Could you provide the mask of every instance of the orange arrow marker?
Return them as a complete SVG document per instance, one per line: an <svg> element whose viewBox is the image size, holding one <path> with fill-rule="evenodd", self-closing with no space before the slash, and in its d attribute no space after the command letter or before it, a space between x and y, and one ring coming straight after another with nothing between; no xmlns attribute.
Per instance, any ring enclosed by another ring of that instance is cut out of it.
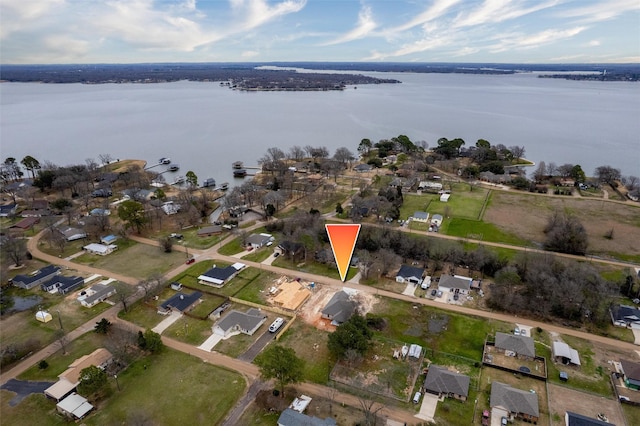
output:
<svg viewBox="0 0 640 426"><path fill-rule="evenodd" d="M328 234L331 245L341 279L344 283L346 277L361 226L360 224L326 224L325 227Z"/></svg>

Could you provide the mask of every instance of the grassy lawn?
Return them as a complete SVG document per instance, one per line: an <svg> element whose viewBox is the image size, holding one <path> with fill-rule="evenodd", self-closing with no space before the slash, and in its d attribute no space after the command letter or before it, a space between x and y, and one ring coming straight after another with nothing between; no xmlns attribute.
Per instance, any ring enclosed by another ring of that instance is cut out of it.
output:
<svg viewBox="0 0 640 426"><path fill-rule="evenodd" d="M89 425L120 424L132 424L134 415L144 414L148 419L148 424L219 424L241 396L246 386L246 382L241 375L203 362L197 358L175 351L166 349L162 354L139 359L118 375L121 392L115 391L94 414L85 419L85 423Z"/></svg>
<svg viewBox="0 0 640 426"><path fill-rule="evenodd" d="M530 245L528 241L513 234L502 231L496 226L492 224L470 219L457 218L453 218L447 221L448 225L445 230L447 235L455 236L493 242L498 242L520 246L525 246Z"/></svg>
<svg viewBox="0 0 640 426"><path fill-rule="evenodd" d="M196 305L189 313L200 318L202 318L209 315L211 312L224 303L225 299L224 297L216 296L208 294L202 294L201 302Z"/></svg>
<svg viewBox="0 0 640 426"><path fill-rule="evenodd" d="M403 194L403 204L400 208L400 219L405 220L409 217L413 216L416 211L428 211L429 213L433 213L427 210L432 200L439 199L437 194L428 194L424 193L420 195L416 194Z"/></svg>
<svg viewBox="0 0 640 426"><path fill-rule="evenodd" d="M118 240L119 249L107 256L102 256L85 254L73 260L75 261L95 267L134 277L138 279L145 279L157 273L163 273L175 268L183 263L185 258L185 253L174 251L170 253L165 253L158 247L151 246L144 244L137 244L131 240L126 243L122 240Z"/></svg>
<svg viewBox="0 0 640 426"><path fill-rule="evenodd" d="M209 320L200 320L183 315L180 319L170 326L162 333L163 335L192 345L197 346L204 342L212 333L212 322Z"/></svg>
<svg viewBox="0 0 640 426"><path fill-rule="evenodd" d="M296 271L301 271L324 276L335 279L340 279L340 275L336 267L332 265L318 263L309 259L307 262L295 262L284 257L286 256L280 256L271 264L274 266L290 269ZM350 267L347 272L346 281L347 281L354 277L358 272L357 268ZM293 271L291 275L296 275Z"/></svg>
<svg viewBox="0 0 640 426"><path fill-rule="evenodd" d="M441 202L438 195L435 195L428 207L427 211L431 214L441 214L445 216L475 220L481 219L480 215L489 190L482 188L475 188L472 192L469 185L464 183L457 183L452 186L451 196L448 202Z"/></svg>
<svg viewBox="0 0 640 426"><path fill-rule="evenodd" d="M28 396L17 405L13 407L9 406L9 402L16 394L5 390L0 390L0 408L2 423L8 425L31 425L48 426L67 425L70 423L56 412L55 404L43 394L33 394Z"/></svg>
<svg viewBox="0 0 640 426"><path fill-rule="evenodd" d="M67 242L63 248L62 252L56 247L51 246L45 242L41 239L38 244L38 248L43 252L50 255L65 258L79 252L83 252L83 247L89 243L86 239L76 240L71 242Z"/></svg>
<svg viewBox="0 0 640 426"><path fill-rule="evenodd" d="M45 359L49 365L45 370L38 369L38 365L33 365L17 377L22 380L43 381L57 381L58 375L65 371L74 360L82 356L90 353L102 346L103 337L93 332L87 332L79 338L71 342L66 345L67 353L63 355L61 349Z"/></svg>
<svg viewBox="0 0 640 426"><path fill-rule="evenodd" d="M306 360L304 371L304 381L308 381L321 384L327 384L330 370L333 367L327 347L328 332L320 330L300 320L296 320L280 339L279 343L284 346L293 348L296 352L297 356Z"/></svg>
<svg viewBox="0 0 640 426"><path fill-rule="evenodd" d="M266 290L273 285L274 281L278 278L278 275L265 271L260 271L259 275L257 276L234 295L234 297L251 302L261 304L266 304Z"/></svg>
<svg viewBox="0 0 640 426"><path fill-rule="evenodd" d="M576 389L595 393L609 398L613 395L609 378L607 373L609 366L604 366L596 365L594 358L595 353L590 342L570 336L563 335L561 339L572 348L577 350L580 356L581 367L573 367L565 366L553 362L551 350L543 345L536 344L536 355L543 356L547 359L548 380L554 383ZM560 370L569 373L569 380L566 382L560 382L559 375Z"/></svg>
<svg viewBox="0 0 640 426"><path fill-rule="evenodd" d="M228 243L222 246L218 251L220 254L230 256L244 251L244 247L242 246L240 238L235 238Z"/></svg>
<svg viewBox="0 0 640 426"><path fill-rule="evenodd" d="M246 259L247 261L260 262L264 261L266 259L273 253L273 249L270 247L263 247L253 251L247 255L243 256L242 259Z"/></svg>
<svg viewBox="0 0 640 426"><path fill-rule="evenodd" d="M640 407L634 406L627 404L621 404L622 408L627 424L628 425L640 425Z"/></svg>
<svg viewBox="0 0 640 426"><path fill-rule="evenodd" d="M146 329L151 329L160 323L165 317L157 313L157 310L146 305L141 301L140 301L129 307L127 314L122 310L118 313L118 317L135 324Z"/></svg>

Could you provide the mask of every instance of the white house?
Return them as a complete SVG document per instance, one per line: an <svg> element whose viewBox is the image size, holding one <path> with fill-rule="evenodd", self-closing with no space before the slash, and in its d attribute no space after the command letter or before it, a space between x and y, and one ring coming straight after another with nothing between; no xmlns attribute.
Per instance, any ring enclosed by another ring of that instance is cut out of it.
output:
<svg viewBox="0 0 640 426"><path fill-rule="evenodd" d="M99 303L105 300L116 293L116 288L110 285L100 283L93 286L86 290L79 296L77 300L85 307L89 308L94 306Z"/></svg>
<svg viewBox="0 0 640 426"><path fill-rule="evenodd" d="M118 248L117 245L113 244L106 245L104 244L92 243L82 247L87 253L99 255L104 256L110 254Z"/></svg>
<svg viewBox="0 0 640 426"><path fill-rule="evenodd" d="M225 283L233 278L239 271L243 269L247 265L240 263L235 263L231 265L224 268L220 268L215 265L210 269L203 274L197 277L201 284L208 285L216 287L222 287Z"/></svg>
<svg viewBox="0 0 640 426"><path fill-rule="evenodd" d="M421 284L423 280L424 268L422 268L406 265L402 265L396 276L396 282L402 283L409 282L417 285Z"/></svg>
<svg viewBox="0 0 640 426"><path fill-rule="evenodd" d="M443 202L448 202L451 194L447 193L444 193L440 195L440 201Z"/></svg>
<svg viewBox="0 0 640 426"><path fill-rule="evenodd" d="M213 332L218 335L225 337L230 336L235 333L243 333L249 335L253 335L262 324L266 321L267 317L259 309L251 308L246 312L242 312L234 310L230 311L227 315L216 323L213 328Z"/></svg>

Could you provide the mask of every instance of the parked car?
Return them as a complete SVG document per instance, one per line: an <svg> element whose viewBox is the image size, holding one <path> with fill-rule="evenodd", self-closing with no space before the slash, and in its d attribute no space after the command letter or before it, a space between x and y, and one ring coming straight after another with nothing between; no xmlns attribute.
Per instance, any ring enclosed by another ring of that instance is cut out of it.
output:
<svg viewBox="0 0 640 426"><path fill-rule="evenodd" d="M501 426L506 426L508 424L508 420L507 417L503 416L501 419Z"/></svg>
<svg viewBox="0 0 640 426"><path fill-rule="evenodd" d="M443 294L442 291L438 290L436 295L438 298L443 296L441 295Z"/></svg>
<svg viewBox="0 0 640 426"><path fill-rule="evenodd" d="M459 295L457 292L455 295L454 293L453 300L456 301L459 299Z"/></svg>
<svg viewBox="0 0 640 426"><path fill-rule="evenodd" d="M186 264L191 264L195 262L195 258L191 257L193 258L189 258L186 262Z"/></svg>
<svg viewBox="0 0 640 426"><path fill-rule="evenodd" d="M174 238L180 240L183 238L183 235L178 233L171 233L170 236L170 238Z"/></svg>
<svg viewBox="0 0 640 426"><path fill-rule="evenodd" d="M112 192L110 189L100 188L102 189L97 189L92 192L91 196L94 198L98 197L105 198L112 196Z"/></svg>
<svg viewBox="0 0 640 426"><path fill-rule="evenodd" d="M275 258L276 258L281 254L279 252L275 252L273 256Z"/></svg>
<svg viewBox="0 0 640 426"><path fill-rule="evenodd" d="M435 297L437 293L437 290L435 289L434 288L431 292L431 296Z"/></svg>
<svg viewBox="0 0 640 426"><path fill-rule="evenodd" d="M413 401L414 404L418 404L420 401L421 396L421 392L417 391L414 396Z"/></svg>

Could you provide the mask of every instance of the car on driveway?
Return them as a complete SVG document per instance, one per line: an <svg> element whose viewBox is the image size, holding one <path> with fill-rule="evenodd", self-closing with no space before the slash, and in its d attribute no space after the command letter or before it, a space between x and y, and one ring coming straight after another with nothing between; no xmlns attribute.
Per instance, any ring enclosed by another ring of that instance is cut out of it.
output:
<svg viewBox="0 0 640 426"><path fill-rule="evenodd" d="M437 292L436 288L435 290L434 288L431 292L431 296L434 297L436 296Z"/></svg>
<svg viewBox="0 0 640 426"><path fill-rule="evenodd" d="M187 259L186 263L187 265L192 264L195 262L195 258L192 257L192 258Z"/></svg>
<svg viewBox="0 0 640 426"><path fill-rule="evenodd" d="M442 297L443 294L442 291L438 290L436 296L437 297L439 298Z"/></svg>
<svg viewBox="0 0 640 426"><path fill-rule="evenodd" d="M284 319L279 317L270 325L269 330L269 332L274 333L283 325L284 321Z"/></svg>

